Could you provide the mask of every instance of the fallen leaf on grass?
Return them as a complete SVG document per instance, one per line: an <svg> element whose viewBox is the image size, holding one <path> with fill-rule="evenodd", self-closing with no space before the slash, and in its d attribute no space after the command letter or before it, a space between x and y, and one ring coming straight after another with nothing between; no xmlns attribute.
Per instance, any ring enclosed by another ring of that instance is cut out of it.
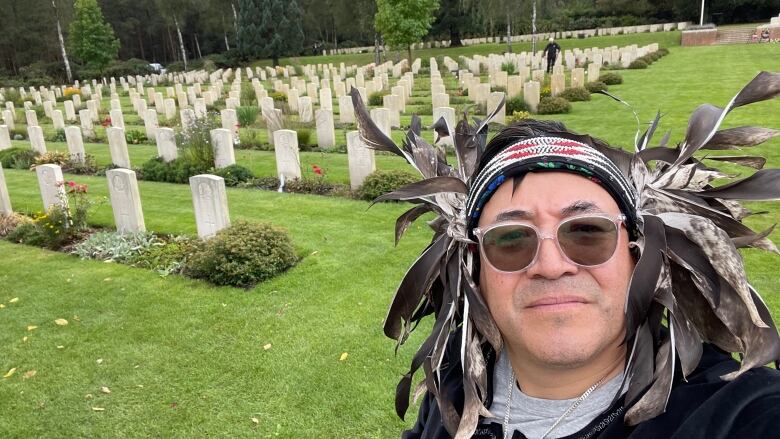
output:
<svg viewBox="0 0 780 439"><path fill-rule="evenodd" d="M112 278L108 277L103 280L106 282L108 282L112 280Z"/></svg>
<svg viewBox="0 0 780 439"><path fill-rule="evenodd" d="M60 326L64 326L68 325L68 321L65 319L60 318L55 320L55 323Z"/></svg>
<svg viewBox="0 0 780 439"><path fill-rule="evenodd" d="M170 408L174 409L177 408L178 404L176 402L173 402L170 404Z"/></svg>
<svg viewBox="0 0 780 439"><path fill-rule="evenodd" d="M28 325L27 327L27 331L32 331L38 328L36 325Z"/></svg>
<svg viewBox="0 0 780 439"><path fill-rule="evenodd" d="M311 256L317 255L318 253L318 251L313 251L311 254Z"/></svg>
<svg viewBox="0 0 780 439"><path fill-rule="evenodd" d="M37 371L35 370L29 370L31 371L27 371L23 376L24 379L28 379L33 377L36 375Z"/></svg>
<svg viewBox="0 0 780 439"><path fill-rule="evenodd" d="M93 396L92 394L86 394L85 397L85 399L90 400L94 397Z"/></svg>
<svg viewBox="0 0 780 439"><path fill-rule="evenodd" d="M78 315L74 315L73 318L74 321L79 321L80 323L80 317Z"/></svg>
<svg viewBox="0 0 780 439"><path fill-rule="evenodd" d="M92 410L97 412L101 412L105 411L105 408L99 407L92 407Z"/></svg>
<svg viewBox="0 0 780 439"><path fill-rule="evenodd" d="M55 347L57 347L57 349L64 349L64 346L63 345L59 345Z"/></svg>
<svg viewBox="0 0 780 439"><path fill-rule="evenodd" d="M101 358L100 358L96 360L96 363L99 365L103 363L103 359Z"/></svg>
<svg viewBox="0 0 780 439"><path fill-rule="evenodd" d="M14 375L15 371L16 373L17 368L13 367L15 368L11 368L3 377L4 378L9 378Z"/></svg>
<svg viewBox="0 0 780 439"><path fill-rule="evenodd" d="M110 394L111 392L111 391L108 387L104 386L103 385L100 389L102 393L106 394Z"/></svg>
<svg viewBox="0 0 780 439"><path fill-rule="evenodd" d="M272 345L271 343L270 343L263 345L263 349L267 351L267 350L271 349Z"/></svg>
<svg viewBox="0 0 780 439"><path fill-rule="evenodd" d="M23 342L27 342L28 338L27 336L24 336L22 339Z"/></svg>
<svg viewBox="0 0 780 439"><path fill-rule="evenodd" d="M10 298L9 303L16 303L20 300L18 299L20 298L16 297L11 299Z"/></svg>
<svg viewBox="0 0 780 439"><path fill-rule="evenodd" d="M348 354L349 353L346 352L342 353L339 359L339 361L344 361L348 358Z"/></svg>
<svg viewBox="0 0 780 439"><path fill-rule="evenodd" d="M6 308L5 307L5 305L1 303L0 304L0 309Z"/></svg>
<svg viewBox="0 0 780 439"><path fill-rule="evenodd" d="M254 417L252 417L251 420L255 425L258 425L259 423L260 422L258 418Z"/></svg>

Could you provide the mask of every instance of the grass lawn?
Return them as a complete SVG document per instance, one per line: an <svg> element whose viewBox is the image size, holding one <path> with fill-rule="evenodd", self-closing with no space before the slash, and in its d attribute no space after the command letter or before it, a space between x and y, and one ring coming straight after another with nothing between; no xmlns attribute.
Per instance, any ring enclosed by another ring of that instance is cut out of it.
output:
<svg viewBox="0 0 780 439"><path fill-rule="evenodd" d="M344 199L229 188L230 218L268 221L288 229L303 261L285 274L250 290L216 287L177 276L162 278L148 271L94 261L0 241L0 347L0 376L15 367L17 373L0 381L0 437L394 437L417 416L413 406L406 423L396 418L393 401L395 386L427 329L422 327L395 356L393 342L382 335L381 324L399 279L431 237L423 221L413 226L397 248L392 247L394 219L409 206L396 204L378 205L367 211L368 203ZM660 109L664 114L661 131L671 128L673 142L683 138L689 113L703 101L723 105L760 70L780 71L776 44L690 48L672 47L671 53L646 70L621 71L625 83L610 90L633 104L644 123ZM140 189L147 228L159 232L195 234L189 186L141 181ZM605 97L595 96L591 102L575 103L571 114L557 117L571 127L629 148L637 127L629 110ZM750 250L744 253L752 283L761 291L776 319L780 318L780 295L777 278L778 256ZM14 209L31 212L42 208L34 172L4 170ZM780 99L735 110L726 121L726 128L751 123L780 128ZM301 162L321 165L332 180L347 182L346 155L303 153ZM273 153L237 150L237 161L262 174L273 175ZM777 222L780 203L764 203L770 214L749 218L749 225L761 228ZM770 167L780 167L780 140L774 139L754 151L768 157ZM668 34L644 34L604 39L603 45L646 44L648 36L664 37ZM129 146L135 167L156 154L153 145ZM108 195L104 177L77 177L96 196ZM114 226L110 206L104 203L91 217L95 225ZM108 160L107 144L89 144L86 149L104 163ZM397 159L378 156L378 167L404 167ZM562 44L585 42L590 47L597 39L565 40ZM68 326L56 325L54 319L68 319ZM780 231L771 236L780 242Z"/></svg>

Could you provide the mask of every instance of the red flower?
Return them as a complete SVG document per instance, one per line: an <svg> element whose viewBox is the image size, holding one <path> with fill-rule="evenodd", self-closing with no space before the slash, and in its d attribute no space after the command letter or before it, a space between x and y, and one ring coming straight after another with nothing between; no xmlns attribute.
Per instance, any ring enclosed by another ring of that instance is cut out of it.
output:
<svg viewBox="0 0 780 439"><path fill-rule="evenodd" d="M318 175L323 175L323 172L321 168L316 165L312 165L313 172Z"/></svg>
<svg viewBox="0 0 780 439"><path fill-rule="evenodd" d="M76 186L76 183L73 181L69 181L67 182L68 186L72 188L72 187Z"/></svg>
<svg viewBox="0 0 780 439"><path fill-rule="evenodd" d="M107 127L111 125L112 121L110 117L108 117L102 122L102 126L105 127Z"/></svg>

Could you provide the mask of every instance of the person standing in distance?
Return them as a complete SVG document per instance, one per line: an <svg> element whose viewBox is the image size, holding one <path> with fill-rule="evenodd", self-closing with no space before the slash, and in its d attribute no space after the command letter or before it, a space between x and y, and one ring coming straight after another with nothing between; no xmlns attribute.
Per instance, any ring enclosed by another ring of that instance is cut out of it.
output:
<svg viewBox="0 0 780 439"><path fill-rule="evenodd" d="M552 73L554 64L555 64L558 54L561 50L560 45L555 41L553 37L550 37L547 45L544 50L544 54L547 58L547 73Z"/></svg>

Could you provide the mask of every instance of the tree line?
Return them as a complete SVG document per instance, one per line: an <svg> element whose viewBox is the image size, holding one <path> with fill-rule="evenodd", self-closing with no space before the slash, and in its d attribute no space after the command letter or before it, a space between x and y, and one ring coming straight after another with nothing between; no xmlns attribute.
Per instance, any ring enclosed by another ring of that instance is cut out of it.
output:
<svg viewBox="0 0 780 439"><path fill-rule="evenodd" d="M474 36L498 36L531 33L532 11L536 9L538 32L635 25L654 22L699 21L700 2L687 0L239 0L87 0L96 3L117 42L116 59L137 60L134 65L157 62L167 66L212 56L217 63L229 64L260 58L278 59L283 56L314 55L326 50L387 43L405 49L406 40L391 33L407 16L428 15L420 18L424 26L414 26L416 41L447 39L458 45L461 39ZM61 39L68 42L75 15L74 5L83 0L0 0L0 77L46 77L66 79ZM780 0L706 0L705 21L719 23L764 21L780 12ZM77 78L98 74L86 59L74 56L71 62ZM383 15L382 7L392 13Z"/></svg>

